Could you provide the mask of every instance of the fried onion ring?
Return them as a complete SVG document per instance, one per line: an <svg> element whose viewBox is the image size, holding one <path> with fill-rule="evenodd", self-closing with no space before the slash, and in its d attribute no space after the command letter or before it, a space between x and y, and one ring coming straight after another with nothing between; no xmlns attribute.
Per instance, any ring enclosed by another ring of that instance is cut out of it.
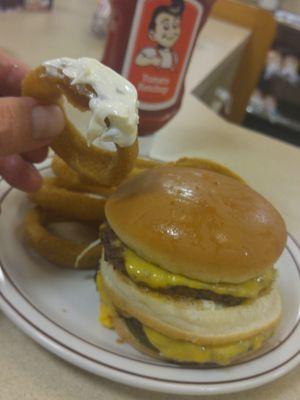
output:
<svg viewBox="0 0 300 400"><path fill-rule="evenodd" d="M134 165L135 168L145 170L143 169L148 169L157 167L165 164L165 162L149 158L137 158Z"/></svg>
<svg viewBox="0 0 300 400"><path fill-rule="evenodd" d="M223 165L210 160L197 158L193 158L183 157L173 162L169 162L168 165L175 165L183 167L190 167L213 171L233 178L238 180L243 183L245 183L245 181L239 176L228 168L224 166Z"/></svg>
<svg viewBox="0 0 300 400"><path fill-rule="evenodd" d="M62 107L62 96L65 95L68 101L75 107L81 111L85 111L89 110L89 101L96 93L90 85L71 85L71 79L64 75L60 76L54 76L48 75L45 66L40 66L28 73L23 81L22 86L22 95L34 97L44 104L58 104L62 109L65 116L65 127L62 133L52 142L51 146L56 153L73 169L85 179L95 184L109 186L115 185L121 182L133 168L138 152L138 144L137 140L131 145L127 147L122 147L116 144L116 152L110 152L92 145L88 145L86 140L68 119Z"/></svg>
<svg viewBox="0 0 300 400"><path fill-rule="evenodd" d="M51 166L52 170L56 177L58 186L64 187L71 190L88 193L96 193L104 196L108 196L114 192L115 186L110 187L97 185L91 183L87 181L67 165L61 157L55 156L52 160ZM124 180L136 175L146 169L153 168L166 164L164 162L150 159L137 158L134 167L129 174Z"/></svg>
<svg viewBox="0 0 300 400"><path fill-rule="evenodd" d="M25 219L25 237L32 248L40 255L52 263L65 268L74 268L79 256L83 253L89 243L84 243L78 244L73 241L61 238L51 233L47 229L47 225L53 222L64 222L65 220L52 215L36 207L28 212ZM98 263L101 256L102 246L98 245L83 254L76 266L79 269L87 269L94 268Z"/></svg>
<svg viewBox="0 0 300 400"><path fill-rule="evenodd" d="M61 158L57 156L52 159L51 166L52 170L56 177L55 182L57 186L62 187L66 189L73 190L79 192L99 194L100 195L106 197L114 192L114 187L100 186L87 183L61 159Z"/></svg>
<svg viewBox="0 0 300 400"><path fill-rule="evenodd" d="M64 188L57 186L55 178L44 178L44 182L40 190L34 193L29 194L29 199L34 203L42 208L42 209L54 214L59 217L63 217L67 220L71 220L99 223L104 219L104 207L106 199L97 197L92 195L74 192Z"/></svg>
<svg viewBox="0 0 300 400"><path fill-rule="evenodd" d="M138 158L135 163L134 167L130 174L124 179L127 180L146 169L158 167L164 165L176 165L184 167L194 167L213 171L237 179L243 183L243 179L226 167L213 161L205 159L184 157L172 162L165 162L152 159L148 159ZM108 196L114 192L115 187L109 187L88 184L60 158L56 156L52 161L52 169L57 178L58 185L72 190L90 193L97 193L104 196Z"/></svg>

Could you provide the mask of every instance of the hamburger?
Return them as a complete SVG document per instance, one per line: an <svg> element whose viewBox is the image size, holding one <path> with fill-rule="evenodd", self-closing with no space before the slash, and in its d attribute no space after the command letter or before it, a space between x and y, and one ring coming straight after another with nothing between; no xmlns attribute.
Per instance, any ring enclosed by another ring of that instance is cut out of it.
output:
<svg viewBox="0 0 300 400"><path fill-rule="evenodd" d="M261 348L274 331L279 322L281 313L281 299L275 284L276 276L274 264L284 249L287 234L285 224L278 211L265 199L240 180L213 171L172 165L160 167L145 171L122 184L108 200L105 207L106 222L100 226L100 237L104 249L97 278L97 284L102 300L100 320L103 324L116 330L121 339L145 354L179 363L190 363L228 365Z"/></svg>

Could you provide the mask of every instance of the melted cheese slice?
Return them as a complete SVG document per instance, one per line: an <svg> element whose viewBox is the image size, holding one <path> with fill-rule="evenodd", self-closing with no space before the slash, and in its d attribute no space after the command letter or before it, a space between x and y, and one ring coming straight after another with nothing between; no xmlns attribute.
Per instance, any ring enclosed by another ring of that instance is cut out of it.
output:
<svg viewBox="0 0 300 400"><path fill-rule="evenodd" d="M154 347L158 349L162 357L182 362L211 363L216 363L222 365L230 364L236 358L250 351L254 351L260 348L267 338L271 336L271 332L267 332L256 335L251 338L228 344L215 346L208 346L198 345L180 340L173 339L155 331L148 327L143 326L144 331L148 339Z"/></svg>
<svg viewBox="0 0 300 400"><path fill-rule="evenodd" d="M113 309L110 305L108 300L105 295L104 291L102 289L102 277L100 272L98 272L97 275L96 280L96 284L98 291L101 296L101 301L99 313L99 320L101 324L105 327L109 329L113 329L114 328L113 323Z"/></svg>
<svg viewBox="0 0 300 400"><path fill-rule="evenodd" d="M221 283L211 283L203 282L185 277L181 275L176 274L166 271L155 265L144 260L131 250L126 249L124 253L126 270L129 276L133 281L146 284L150 288L156 289L180 286L196 289L202 289L211 291L218 294L231 295L237 297L255 298L262 289L269 287L274 280L276 275L275 269L270 269L264 274L258 277L239 284Z"/></svg>

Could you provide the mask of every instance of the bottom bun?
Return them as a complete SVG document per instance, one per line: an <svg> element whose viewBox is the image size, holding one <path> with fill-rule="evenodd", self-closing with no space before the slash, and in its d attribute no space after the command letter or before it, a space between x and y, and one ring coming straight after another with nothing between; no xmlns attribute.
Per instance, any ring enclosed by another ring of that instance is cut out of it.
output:
<svg viewBox="0 0 300 400"><path fill-rule="evenodd" d="M205 346L197 345L187 342L172 339L164 336L157 332L152 331L150 337L149 345L142 344L140 338L136 337L129 327L127 322L131 318L115 315L114 320L114 327L122 341L129 343L134 348L138 351L147 355L155 358L182 364L196 364L205 367L209 367L217 365L228 365L248 357L253 353L261 348L268 338L272 335L272 331L265 332L247 340L235 342L230 344L215 346ZM158 341L162 348L157 348L153 345L152 338L159 337ZM146 333L150 329L144 326L143 328ZM163 337L163 341L159 340Z"/></svg>

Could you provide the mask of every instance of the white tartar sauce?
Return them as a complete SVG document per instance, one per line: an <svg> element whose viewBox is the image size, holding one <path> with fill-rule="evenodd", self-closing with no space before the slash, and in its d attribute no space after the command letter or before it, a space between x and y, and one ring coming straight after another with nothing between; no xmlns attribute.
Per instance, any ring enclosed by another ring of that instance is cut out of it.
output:
<svg viewBox="0 0 300 400"><path fill-rule="evenodd" d="M137 136L138 114L138 105L137 92L134 86L126 79L108 67L104 65L95 59L85 57L76 59L65 57L43 62L47 75L63 78L65 76L69 78L71 85L75 85L79 93L83 94L87 93L84 86L88 85L92 87L95 93L89 93L89 107L92 113L86 133L87 140L89 144L98 138L103 141L112 142L122 147L127 147L133 144Z"/></svg>

